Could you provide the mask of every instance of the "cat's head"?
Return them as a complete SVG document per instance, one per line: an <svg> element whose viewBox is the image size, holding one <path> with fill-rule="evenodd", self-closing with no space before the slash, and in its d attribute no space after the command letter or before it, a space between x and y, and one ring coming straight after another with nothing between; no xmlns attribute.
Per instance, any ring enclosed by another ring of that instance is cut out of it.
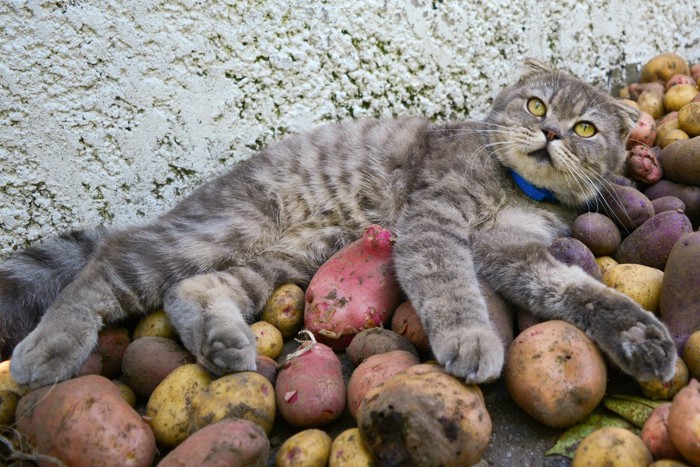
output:
<svg viewBox="0 0 700 467"><path fill-rule="evenodd" d="M502 91L496 98L486 121L492 125L489 131L492 146L503 165L513 169L533 185L551 190L561 202L571 205L582 205L597 196L607 176L620 168L625 158L625 142L630 131L635 125L640 113L603 92L567 73L550 69L547 65L535 60L526 60L522 74L518 82Z"/></svg>

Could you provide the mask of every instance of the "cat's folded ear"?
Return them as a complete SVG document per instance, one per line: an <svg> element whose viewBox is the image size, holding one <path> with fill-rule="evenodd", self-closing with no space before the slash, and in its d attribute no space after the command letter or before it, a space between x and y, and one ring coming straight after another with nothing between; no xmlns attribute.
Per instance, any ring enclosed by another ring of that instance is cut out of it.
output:
<svg viewBox="0 0 700 467"><path fill-rule="evenodd" d="M625 142L630 132L637 124L640 115L639 111L619 100L613 100L612 103L616 112L620 118L621 124L621 139Z"/></svg>
<svg viewBox="0 0 700 467"><path fill-rule="evenodd" d="M523 63L520 78L521 81L527 78L537 74L550 73L553 71L548 65L541 61L531 58L526 58Z"/></svg>

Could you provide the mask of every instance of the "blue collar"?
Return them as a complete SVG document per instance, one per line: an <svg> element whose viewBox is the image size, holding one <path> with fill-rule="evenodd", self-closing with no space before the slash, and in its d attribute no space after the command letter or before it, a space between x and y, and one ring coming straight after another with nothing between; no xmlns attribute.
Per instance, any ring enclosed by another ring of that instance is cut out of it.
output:
<svg viewBox="0 0 700 467"><path fill-rule="evenodd" d="M536 201L544 201L557 202L557 199L552 191L534 186L514 170L509 168L508 170L510 175L518 186L527 196Z"/></svg>

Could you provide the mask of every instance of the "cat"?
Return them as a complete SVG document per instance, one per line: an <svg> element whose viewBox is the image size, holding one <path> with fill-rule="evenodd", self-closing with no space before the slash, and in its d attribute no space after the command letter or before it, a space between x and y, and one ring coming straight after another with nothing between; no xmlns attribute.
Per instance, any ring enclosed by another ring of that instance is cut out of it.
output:
<svg viewBox="0 0 700 467"><path fill-rule="evenodd" d="M36 387L72 377L96 344L98 331L106 324L163 306L183 343L202 365L216 375L255 368L255 340L247 324L256 320L275 286L285 283L307 284L315 270L338 249L360 237L366 226L377 223L395 232L394 262L397 279L421 317L436 360L451 374L473 384L495 381L501 374L505 349L491 325L476 277L483 279L503 297L544 320L561 319L576 325L595 341L613 364L640 381L672 377L676 358L675 346L662 322L626 296L606 286L580 269L557 261L546 249L555 238L568 234L570 221L587 206L595 205L606 184L605 178L621 169L626 138L639 113L570 74L528 58L519 79L496 96L491 110L483 120L434 124L422 118L369 119L327 124L305 134L290 135L202 186L153 222L125 229L73 232L16 254L0 265L0 315L3 345L7 350L25 335L12 354L11 373L19 383Z"/></svg>

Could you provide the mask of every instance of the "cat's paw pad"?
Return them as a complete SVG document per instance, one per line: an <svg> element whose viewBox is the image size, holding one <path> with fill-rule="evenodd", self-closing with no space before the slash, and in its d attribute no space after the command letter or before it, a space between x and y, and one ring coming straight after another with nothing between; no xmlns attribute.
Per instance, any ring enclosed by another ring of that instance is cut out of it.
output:
<svg viewBox="0 0 700 467"><path fill-rule="evenodd" d="M256 353L256 341L248 325L242 321L235 323L227 323L226 325L206 326L206 339L201 353L198 357L198 362L213 373L219 375L242 371L253 371L257 368L255 363Z"/></svg>
<svg viewBox="0 0 700 467"><path fill-rule="evenodd" d="M468 383L476 384L494 381L500 376L504 359L504 347L499 337L489 329L482 328L476 329L458 328L442 332L431 341L431 347L438 362L443 365L447 372L457 377L462 378Z"/></svg>
<svg viewBox="0 0 700 467"><path fill-rule="evenodd" d="M619 342L627 367L622 369L640 381L660 379L665 381L671 378L674 374L677 355L677 351L674 343L664 326L654 318L646 322L638 321L628 328L620 332L618 336Z"/></svg>
<svg viewBox="0 0 700 467"><path fill-rule="evenodd" d="M97 340L97 332L91 333L81 329L81 337L64 330L50 329L40 325L22 341L16 347L11 358L10 368L13 378L21 385L27 385L34 388L63 381L75 375L96 344Z"/></svg>

